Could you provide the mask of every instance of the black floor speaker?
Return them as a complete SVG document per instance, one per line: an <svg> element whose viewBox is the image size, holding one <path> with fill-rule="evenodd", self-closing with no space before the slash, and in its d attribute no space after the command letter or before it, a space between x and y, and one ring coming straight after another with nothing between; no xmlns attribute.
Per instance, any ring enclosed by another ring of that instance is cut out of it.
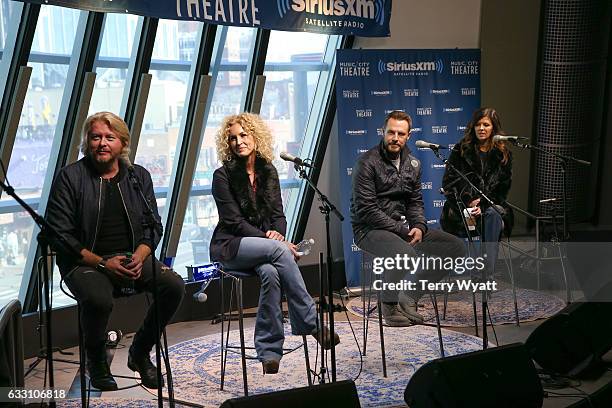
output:
<svg viewBox="0 0 612 408"><path fill-rule="evenodd" d="M592 373L597 372L597 368L601 365L601 357L612 348L612 302L577 302L569 305L536 328L530 335L525 344L532 358L543 368L558 374L574 377L587 377Z"/></svg>
<svg viewBox="0 0 612 408"><path fill-rule="evenodd" d="M333 383L329 383L262 394L258 394L246 397L234 398L225 401L220 408L258 408L262 407L271 408L289 407L294 408L326 407L343 408L359 408L360 404L354 381L347 380Z"/></svg>
<svg viewBox="0 0 612 408"><path fill-rule="evenodd" d="M504 346L433 360L422 366L411 378L404 392L404 399L410 408L514 408L519 407L524 408L541 407L543 402L543 390L533 362L523 344L512 344Z"/></svg>

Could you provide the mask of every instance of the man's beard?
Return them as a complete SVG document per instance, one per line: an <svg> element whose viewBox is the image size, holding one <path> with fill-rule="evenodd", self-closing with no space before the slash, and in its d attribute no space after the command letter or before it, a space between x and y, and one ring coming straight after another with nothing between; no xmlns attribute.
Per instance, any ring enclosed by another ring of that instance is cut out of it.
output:
<svg viewBox="0 0 612 408"><path fill-rule="evenodd" d="M100 156L94 152L90 152L89 156L92 160L93 161L98 165L105 168L107 167L111 167L114 163L120 159L120 156L113 156L113 155L109 153L108 156Z"/></svg>

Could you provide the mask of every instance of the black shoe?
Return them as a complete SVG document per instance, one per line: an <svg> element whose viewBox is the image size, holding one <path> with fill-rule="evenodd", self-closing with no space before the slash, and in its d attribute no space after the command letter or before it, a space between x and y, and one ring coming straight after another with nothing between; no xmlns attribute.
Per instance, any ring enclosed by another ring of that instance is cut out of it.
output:
<svg viewBox="0 0 612 408"><path fill-rule="evenodd" d="M101 391L113 391L119 389L116 382L111 374L109 366L105 355L104 359L88 360L88 368L90 379L91 385Z"/></svg>
<svg viewBox="0 0 612 408"><path fill-rule="evenodd" d="M332 342L330 334L330 330L326 327L322 327L322 338L323 336L322 343L320 337L319 330L314 329L311 334L324 349L329 350L332 348ZM340 343L340 339L337 333L335 331L334 334L333 345L337 345Z"/></svg>
<svg viewBox="0 0 612 408"><path fill-rule="evenodd" d="M152 363L148 354L141 356L133 352L132 348L129 349L128 362L127 364L128 368L139 373L142 385L150 389L158 389L157 374L157 368ZM160 379L162 388L164 385L163 375Z"/></svg>
<svg viewBox="0 0 612 408"><path fill-rule="evenodd" d="M263 373L266 374L277 374L279 370L279 361L277 360L266 360L262 362L263 369Z"/></svg>

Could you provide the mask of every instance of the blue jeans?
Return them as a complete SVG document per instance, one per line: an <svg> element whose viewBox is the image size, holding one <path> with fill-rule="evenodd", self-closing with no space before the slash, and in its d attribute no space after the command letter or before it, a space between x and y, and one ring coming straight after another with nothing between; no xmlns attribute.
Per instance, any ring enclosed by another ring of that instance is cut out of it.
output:
<svg viewBox="0 0 612 408"><path fill-rule="evenodd" d="M292 330L293 335L302 335L311 334L317 327L315 306L312 298L307 291L300 271L289 248L282 242L265 238L253 237L243 237L241 241L236 257L230 261L223 262L223 266L229 270L253 270L259 277L261 281L261 288L254 336L255 346L259 360L280 360L283 354L284 331L283 326L283 317L281 307L281 285L285 293L287 299Z"/></svg>

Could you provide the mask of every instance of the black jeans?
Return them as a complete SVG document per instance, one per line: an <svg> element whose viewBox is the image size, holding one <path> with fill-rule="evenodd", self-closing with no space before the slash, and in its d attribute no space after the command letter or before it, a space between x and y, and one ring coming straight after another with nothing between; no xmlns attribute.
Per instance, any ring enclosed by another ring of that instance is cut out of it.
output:
<svg viewBox="0 0 612 408"><path fill-rule="evenodd" d="M423 256L447 258L461 258L465 256L465 244L458 238L444 231L431 229L423 234L422 241L413 246L396 234L385 230L373 230L367 233L357 244L362 250L375 257L382 258L395 258L399 255L403 259L405 254L410 258L417 258ZM403 280L414 282L421 280L426 280L430 282L437 282L450 272L446 269L437 268L440 265L432 265L432 268L420 268L415 271L410 271L405 268L385 268L384 275L384 281L388 283L397 283ZM397 302L398 290L384 290L380 292L384 302ZM405 291L413 300L418 300L424 291L418 290Z"/></svg>
<svg viewBox="0 0 612 408"><path fill-rule="evenodd" d="M64 276L65 282L79 303L81 310L81 326L83 331L85 346L89 354L103 349L106 337L107 324L113 307L113 299L117 295L120 284L120 279L112 277L89 266L80 266ZM160 302L160 331L164 328L174 314L181 302L185 292L183 279L171 269L167 267L156 259L158 298ZM148 354L161 334L161 331L156 334L155 313L155 301L149 307L143 323L135 335L133 341L134 352L141 355ZM138 292L146 291L151 293L153 289L153 277L150 256L144 262L141 277L133 283L135 288Z"/></svg>

